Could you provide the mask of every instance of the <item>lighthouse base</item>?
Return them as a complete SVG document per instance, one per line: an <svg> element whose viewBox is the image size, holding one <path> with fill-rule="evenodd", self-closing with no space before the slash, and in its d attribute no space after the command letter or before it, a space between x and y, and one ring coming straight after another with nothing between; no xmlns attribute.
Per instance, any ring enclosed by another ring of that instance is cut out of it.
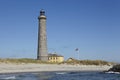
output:
<svg viewBox="0 0 120 80"><path fill-rule="evenodd" d="M37 56L37 60L46 61L48 61L48 56Z"/></svg>

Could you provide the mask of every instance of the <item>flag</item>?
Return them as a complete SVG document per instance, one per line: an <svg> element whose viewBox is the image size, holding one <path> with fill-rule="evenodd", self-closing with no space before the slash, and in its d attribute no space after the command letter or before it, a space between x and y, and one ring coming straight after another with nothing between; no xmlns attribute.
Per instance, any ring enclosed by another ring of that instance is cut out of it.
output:
<svg viewBox="0 0 120 80"><path fill-rule="evenodd" d="M75 51L78 51L80 49L76 48Z"/></svg>

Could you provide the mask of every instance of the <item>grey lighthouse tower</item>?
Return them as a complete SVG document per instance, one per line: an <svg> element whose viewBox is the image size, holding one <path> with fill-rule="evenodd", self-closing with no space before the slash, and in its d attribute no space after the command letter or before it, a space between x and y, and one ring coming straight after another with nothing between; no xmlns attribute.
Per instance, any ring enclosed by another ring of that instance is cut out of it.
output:
<svg viewBox="0 0 120 80"><path fill-rule="evenodd" d="M40 16L38 18L39 22L38 23L39 27L38 25L38 48L37 55L37 59L43 61L48 61L48 56L47 47L47 43L46 30L46 20L45 11L43 10L40 11Z"/></svg>

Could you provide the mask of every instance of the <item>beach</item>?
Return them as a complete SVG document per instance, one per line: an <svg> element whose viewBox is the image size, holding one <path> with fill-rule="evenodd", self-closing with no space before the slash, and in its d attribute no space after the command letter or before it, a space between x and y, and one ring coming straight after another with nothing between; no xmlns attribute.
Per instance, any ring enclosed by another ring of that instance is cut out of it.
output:
<svg viewBox="0 0 120 80"><path fill-rule="evenodd" d="M111 68L113 66L110 66L104 65L105 66L101 65L102 66L98 65L100 66L92 65L75 65L61 64L38 64L30 63L24 64L26 63L20 64L6 63L0 63L0 73L13 73L28 72L37 72L52 71L105 71Z"/></svg>

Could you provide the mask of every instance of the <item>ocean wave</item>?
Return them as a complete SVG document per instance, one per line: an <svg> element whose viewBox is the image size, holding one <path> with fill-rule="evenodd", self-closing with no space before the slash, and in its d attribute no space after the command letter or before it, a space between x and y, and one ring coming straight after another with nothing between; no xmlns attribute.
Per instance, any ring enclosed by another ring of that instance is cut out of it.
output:
<svg viewBox="0 0 120 80"><path fill-rule="evenodd" d="M60 75L64 74L67 74L67 72L58 72L55 74L62 74Z"/></svg>
<svg viewBox="0 0 120 80"><path fill-rule="evenodd" d="M120 72L109 71L107 72L104 73L115 74L120 74Z"/></svg>
<svg viewBox="0 0 120 80"><path fill-rule="evenodd" d="M8 77L4 77L0 78L1 79L3 80L7 80L12 79L13 80L17 78L14 76L10 76Z"/></svg>

